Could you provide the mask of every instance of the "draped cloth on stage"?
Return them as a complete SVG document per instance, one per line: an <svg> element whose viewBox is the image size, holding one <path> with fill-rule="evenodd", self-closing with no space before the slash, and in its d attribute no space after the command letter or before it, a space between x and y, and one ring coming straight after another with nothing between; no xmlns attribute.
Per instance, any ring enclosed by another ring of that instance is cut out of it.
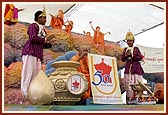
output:
<svg viewBox="0 0 168 115"><path fill-rule="evenodd" d="M164 48L157 48L147 47L139 45L137 45L141 51L141 52L144 57L143 61L141 62L142 66L143 69L145 73L151 73L164 72L164 61L165 63L164 54Z"/></svg>

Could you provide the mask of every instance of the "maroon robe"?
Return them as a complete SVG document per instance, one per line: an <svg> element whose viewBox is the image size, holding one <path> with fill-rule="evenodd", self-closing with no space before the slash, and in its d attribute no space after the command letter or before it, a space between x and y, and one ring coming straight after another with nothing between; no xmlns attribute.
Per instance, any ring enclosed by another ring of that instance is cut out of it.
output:
<svg viewBox="0 0 168 115"><path fill-rule="evenodd" d="M125 62L126 62L125 70L124 74L129 74L130 66L132 64L131 70L131 74L135 74L142 75L144 72L142 67L141 66L140 61L142 60L143 56L140 51L138 47L134 47L132 60L128 60L127 58L129 58L125 56L126 48L124 50L122 56L122 61Z"/></svg>
<svg viewBox="0 0 168 115"><path fill-rule="evenodd" d="M22 55L31 55L38 58L42 60L43 58L43 47L45 40L45 36L38 36L39 28L37 24L35 23L31 24L28 28L28 31L29 39L24 46L23 50L22 51Z"/></svg>

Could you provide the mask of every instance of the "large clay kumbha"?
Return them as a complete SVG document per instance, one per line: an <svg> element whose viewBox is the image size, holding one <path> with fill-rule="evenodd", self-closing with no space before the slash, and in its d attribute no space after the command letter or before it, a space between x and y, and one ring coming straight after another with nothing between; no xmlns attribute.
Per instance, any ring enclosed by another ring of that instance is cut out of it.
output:
<svg viewBox="0 0 168 115"><path fill-rule="evenodd" d="M80 65L80 63L79 62L71 61L59 61L52 64L52 65L56 70L53 72L48 76L49 78L52 82L54 86L55 90L55 97L53 101L54 102L59 105L72 105L81 100L81 97L86 90L87 90L88 86L88 82L86 78L85 79L85 75L77 71L77 69Z"/></svg>

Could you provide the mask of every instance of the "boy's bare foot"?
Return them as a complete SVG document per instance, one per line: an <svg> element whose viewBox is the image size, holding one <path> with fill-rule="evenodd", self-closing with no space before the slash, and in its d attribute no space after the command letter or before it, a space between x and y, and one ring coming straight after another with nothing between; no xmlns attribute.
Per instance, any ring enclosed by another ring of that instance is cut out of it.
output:
<svg viewBox="0 0 168 115"><path fill-rule="evenodd" d="M32 105L32 103L28 100L27 100L22 104L27 105Z"/></svg>
<svg viewBox="0 0 168 115"><path fill-rule="evenodd" d="M33 104L29 101L28 97L23 97L21 104L27 105L31 105Z"/></svg>

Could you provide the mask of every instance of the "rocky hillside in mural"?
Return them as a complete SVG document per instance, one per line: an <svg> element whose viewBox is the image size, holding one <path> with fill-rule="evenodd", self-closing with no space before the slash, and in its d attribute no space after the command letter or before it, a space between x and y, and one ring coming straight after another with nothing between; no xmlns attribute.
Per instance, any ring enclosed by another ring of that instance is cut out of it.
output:
<svg viewBox="0 0 168 115"><path fill-rule="evenodd" d="M8 104L10 103L13 104L18 104L21 102L21 98L22 98L20 90L21 74L22 63L21 60L21 52L25 43L28 39L27 31L28 25L29 24L22 24L20 23L13 26L10 26L4 25L4 97L4 102ZM50 35L52 34L55 35L55 38L51 40L56 41L58 41L49 49L44 49L44 51L43 70L45 71L49 68L48 67L47 65L51 65L51 62L55 62L53 61L58 60L64 59L65 56L68 61L71 55L72 57L72 53L67 53L70 52L76 52L78 47L82 45L87 45L90 49L90 53L98 54L103 55L112 56L116 57L118 66L118 70L124 68L124 64L121 60L121 55L123 50L119 45L118 43L112 42L107 42L106 40L106 45L103 47L95 45L92 40L88 41L86 37L87 36L74 33L68 33L63 30L56 30L50 29L46 27L47 34ZM124 92L125 91L124 86L124 80L120 78L120 83L122 92ZM164 75L159 75L155 78L158 79L162 79ZM158 83L163 83L163 81L159 80L160 82ZM160 89L163 94L163 89ZM154 82L156 81L151 80Z"/></svg>

